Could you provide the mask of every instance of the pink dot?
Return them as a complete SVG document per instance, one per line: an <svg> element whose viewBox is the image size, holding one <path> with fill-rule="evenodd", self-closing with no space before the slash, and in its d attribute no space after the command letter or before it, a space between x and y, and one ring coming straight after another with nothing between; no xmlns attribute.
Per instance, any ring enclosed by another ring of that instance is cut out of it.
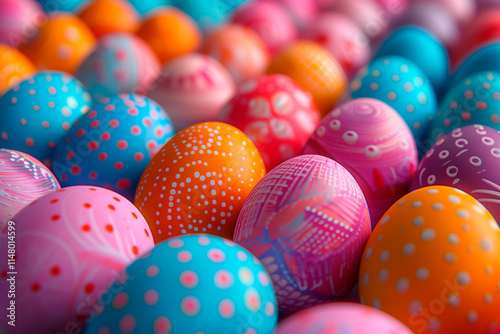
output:
<svg viewBox="0 0 500 334"><path fill-rule="evenodd" d="M109 123L110 126L114 128L117 128L119 125L119 121L115 119L113 121L112 119Z"/></svg>
<svg viewBox="0 0 500 334"><path fill-rule="evenodd" d="M127 141L123 140L121 140L117 142L117 146L118 148L124 150L122 149L126 149L128 146L128 145Z"/></svg>
<svg viewBox="0 0 500 334"><path fill-rule="evenodd" d="M153 150L157 147L157 143L153 140L151 140L147 142L146 146L148 150Z"/></svg>
<svg viewBox="0 0 500 334"><path fill-rule="evenodd" d="M50 125L49 122L45 121L43 121L41 125L42 125L43 128L49 128Z"/></svg>
<svg viewBox="0 0 500 334"><path fill-rule="evenodd" d="M48 106L51 108L54 108L55 107L55 103L53 101L49 101L51 102L48 102Z"/></svg>
<svg viewBox="0 0 500 334"><path fill-rule="evenodd" d="M91 111L87 114L88 119L89 118L93 118L97 116L97 112L95 110L93 110Z"/></svg>
<svg viewBox="0 0 500 334"><path fill-rule="evenodd" d="M70 169L70 173L73 175L80 175L81 171L81 170L80 166L76 165L73 165Z"/></svg>
<svg viewBox="0 0 500 334"><path fill-rule="evenodd" d="M467 90L466 92L465 90L464 96L469 99L473 97L474 95L472 91L471 90Z"/></svg>
<svg viewBox="0 0 500 334"><path fill-rule="evenodd" d="M214 277L214 282L217 287L221 289L225 289L229 288L233 285L234 281L234 278L232 274L228 271L224 269L220 269L222 270L217 271Z"/></svg>
<svg viewBox="0 0 500 334"><path fill-rule="evenodd" d="M224 261L225 259L225 255L221 250L217 249L210 249L207 254L209 259L213 262L215 262L219 263Z"/></svg>
<svg viewBox="0 0 500 334"><path fill-rule="evenodd" d="M122 71L119 70L114 73L114 75L115 79L119 81L121 81L125 79L125 73Z"/></svg>
<svg viewBox="0 0 500 334"><path fill-rule="evenodd" d="M199 313L200 308L200 304L197 298L192 296L188 296L183 299L181 303L181 309L183 313L189 316L194 316Z"/></svg>
<svg viewBox="0 0 500 334"><path fill-rule="evenodd" d="M62 173L64 174L61 174L61 179L63 182L67 181L68 177L66 173Z"/></svg>
<svg viewBox="0 0 500 334"><path fill-rule="evenodd" d="M128 108L128 113L132 116L137 116L139 113L138 109L134 108L130 108L129 110Z"/></svg>
<svg viewBox="0 0 500 334"><path fill-rule="evenodd" d="M123 292L122 292L118 294L113 298L112 303L113 308L117 309L121 309L125 307L128 303L129 301L129 297L127 293Z"/></svg>
<svg viewBox="0 0 500 334"><path fill-rule="evenodd" d="M182 250L184 251L179 252L177 256L177 259L179 262L186 263L190 261L191 261L192 257L192 253L186 250Z"/></svg>
<svg viewBox="0 0 500 334"><path fill-rule="evenodd" d="M2 140L6 140L4 141L8 140L8 134L6 132L2 132L1 135Z"/></svg>
<svg viewBox="0 0 500 334"><path fill-rule="evenodd" d="M26 138L25 142L26 146L31 147L35 146L34 145L34 140L32 138L28 137L29 138Z"/></svg>
<svg viewBox="0 0 500 334"><path fill-rule="evenodd" d="M443 125L446 127L450 126L451 122L451 120L447 119L446 118L443 122Z"/></svg>
<svg viewBox="0 0 500 334"><path fill-rule="evenodd" d="M153 289L151 289L146 291L143 298L144 298L144 302L148 305L156 305L159 299L159 295L157 291Z"/></svg>
<svg viewBox="0 0 500 334"><path fill-rule="evenodd" d="M126 51L122 48L120 48L116 50L115 55L116 59L122 61L126 59L127 58L127 54Z"/></svg>
<svg viewBox="0 0 500 334"><path fill-rule="evenodd" d="M131 182L130 180L126 178L121 178L123 179L118 180L116 184L117 188L121 190L126 189L127 189L131 186Z"/></svg>
<svg viewBox="0 0 500 334"><path fill-rule="evenodd" d="M99 174L95 171L91 171L89 174L89 178L92 179L96 179L98 175Z"/></svg>
<svg viewBox="0 0 500 334"><path fill-rule="evenodd" d="M16 104L17 102L17 98L15 97L14 96L11 100L12 105L13 104Z"/></svg>
<svg viewBox="0 0 500 334"><path fill-rule="evenodd" d="M499 100L500 98L500 93L499 92L495 92L494 94L493 92L493 97L495 100Z"/></svg>
<svg viewBox="0 0 500 334"><path fill-rule="evenodd" d="M52 149L56 147L56 146L55 142L50 141L48 144L48 147Z"/></svg>
<svg viewBox="0 0 500 334"><path fill-rule="evenodd" d="M396 99L396 94L394 92L389 92L391 93L388 93L387 97L389 98L387 99L394 100Z"/></svg>
<svg viewBox="0 0 500 334"><path fill-rule="evenodd" d="M163 316L159 316L154 322L153 326L155 333L156 334L169 334L172 328L170 320L167 317Z"/></svg>
<svg viewBox="0 0 500 334"><path fill-rule="evenodd" d="M131 133L134 135L139 135L141 132L141 128L139 126L135 125L131 127Z"/></svg>
<svg viewBox="0 0 500 334"><path fill-rule="evenodd" d="M78 138L83 136L85 134L85 130L83 129L79 129L76 133L76 137Z"/></svg>
<svg viewBox="0 0 500 334"><path fill-rule="evenodd" d="M154 265L150 265L146 270L146 275L149 277L155 277L159 274L159 270L158 266Z"/></svg>
<svg viewBox="0 0 500 334"><path fill-rule="evenodd" d="M116 106L115 108L115 105L109 104L105 106L104 109L106 111L111 111L115 110Z"/></svg>
<svg viewBox="0 0 500 334"><path fill-rule="evenodd" d="M110 133L108 132L103 133L101 135L101 139L105 141L109 140L111 137Z"/></svg>
<svg viewBox="0 0 500 334"><path fill-rule="evenodd" d="M34 89L30 89L28 92L29 95L35 95L36 91Z"/></svg>
<svg viewBox="0 0 500 334"><path fill-rule="evenodd" d="M110 327L105 326L103 327L101 327L97 333L98 334L111 334L111 332L109 328Z"/></svg>
<svg viewBox="0 0 500 334"><path fill-rule="evenodd" d="M157 127L155 130L155 134L158 138L159 137L163 136L164 132L163 134L163 129L161 127Z"/></svg>
<svg viewBox="0 0 500 334"><path fill-rule="evenodd" d="M252 328L250 328L246 330L244 334L257 334L257 332Z"/></svg>
<svg viewBox="0 0 500 334"><path fill-rule="evenodd" d="M101 123L97 120L93 120L92 122L91 120L90 126L91 128L95 128L99 126L100 124Z"/></svg>
<svg viewBox="0 0 500 334"><path fill-rule="evenodd" d="M486 102L482 101L478 101L476 105L478 109L483 110L487 108L487 106Z"/></svg>
<svg viewBox="0 0 500 334"><path fill-rule="evenodd" d="M130 333L135 329L136 325L136 321L133 315L126 315L122 317L119 322L119 328L124 334Z"/></svg>
<svg viewBox="0 0 500 334"><path fill-rule="evenodd" d="M188 288L193 288L198 285L199 280L198 276L194 271L188 270L183 272L182 272L179 278L180 283L185 287Z"/></svg>
<svg viewBox="0 0 500 334"><path fill-rule="evenodd" d="M51 86L50 88L49 86L48 92L49 90L49 94L53 95L56 94L56 90L55 87Z"/></svg>
<svg viewBox="0 0 500 334"><path fill-rule="evenodd" d="M37 105L36 105L33 107L34 111L37 111L41 108Z"/></svg>
<svg viewBox="0 0 500 334"><path fill-rule="evenodd" d="M144 117L143 119L143 123L146 127L150 127L152 126L152 122L150 118L148 117Z"/></svg>
<svg viewBox="0 0 500 334"><path fill-rule="evenodd" d="M498 123L500 121L500 117L496 114L492 114L490 118L493 123Z"/></svg>
<svg viewBox="0 0 500 334"><path fill-rule="evenodd" d="M70 160L74 158L75 154L75 152L73 151L69 151L66 156L67 159Z"/></svg>
<svg viewBox="0 0 500 334"><path fill-rule="evenodd" d="M134 154L134 160L138 161L142 161L144 158L144 154L142 152L138 152Z"/></svg>
<svg viewBox="0 0 500 334"><path fill-rule="evenodd" d="M231 300L227 299L223 299L219 304L219 306L218 308L220 316L227 319L232 317L234 314L235 308L234 304Z"/></svg>
<svg viewBox="0 0 500 334"><path fill-rule="evenodd" d="M102 152L98 154L98 156L99 160L104 161L108 158L108 155L104 152Z"/></svg>
<svg viewBox="0 0 500 334"><path fill-rule="evenodd" d="M123 163L121 162L117 162L114 164L114 168L118 170L119 170L123 168Z"/></svg>
<svg viewBox="0 0 500 334"><path fill-rule="evenodd" d="M62 128L67 131L70 129L71 125L67 122L63 122L62 124Z"/></svg>
<svg viewBox="0 0 500 334"><path fill-rule="evenodd" d="M99 147L99 143L96 141L92 141L88 143L87 148L92 151L94 151L98 149Z"/></svg>
<svg viewBox="0 0 500 334"><path fill-rule="evenodd" d="M463 120L467 121L471 119L471 114L468 112L462 112L461 116Z"/></svg>
<svg viewBox="0 0 500 334"><path fill-rule="evenodd" d="M25 120L24 118L20 120L21 125L25 126L27 123L26 118Z"/></svg>

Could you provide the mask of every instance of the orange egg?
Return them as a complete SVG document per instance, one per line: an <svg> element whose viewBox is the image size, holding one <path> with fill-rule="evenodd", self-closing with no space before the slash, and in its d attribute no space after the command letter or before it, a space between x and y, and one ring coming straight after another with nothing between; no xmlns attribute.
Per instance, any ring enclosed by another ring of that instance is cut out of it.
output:
<svg viewBox="0 0 500 334"><path fill-rule="evenodd" d="M36 68L28 58L16 49L4 44L0 44L0 95L16 83L24 79L35 72Z"/></svg>
<svg viewBox="0 0 500 334"><path fill-rule="evenodd" d="M134 202L146 219L151 229L156 243L171 237L183 234L206 233L232 239L235 225L240 209L250 192L265 173L264 163L256 147L246 135L231 125L217 122L207 122L189 126L170 139L149 163L142 176L137 188Z"/></svg>
<svg viewBox="0 0 500 334"><path fill-rule="evenodd" d="M87 24L97 38L109 33L118 32L124 32L135 33L140 25L140 18L138 13L132 5L128 1L122 0L93 0L86 8L82 10L78 16Z"/></svg>
<svg viewBox="0 0 500 334"><path fill-rule="evenodd" d="M86 24L77 17L70 14L58 12L50 17L40 28L37 34L31 38L24 44L20 45L19 49L40 69L57 70L63 71L72 74L80 64L92 50L95 43L95 38L93 34Z"/></svg>
<svg viewBox="0 0 500 334"><path fill-rule="evenodd" d="M323 47L316 43L308 41L299 41L293 43L286 47L273 58L267 72L271 74L278 73L289 76L302 86L302 88L309 91L313 96L314 102L323 116L332 110L336 103L342 95L347 84L347 79L341 67L338 63Z"/></svg>
<svg viewBox="0 0 500 334"><path fill-rule="evenodd" d="M441 333L500 333L500 229L493 217L476 199L460 190L445 186L432 186L419 189L403 197L386 212L374 230L367 244L362 258L359 276L359 292L363 303L380 309L400 320L416 333L422 334Z"/></svg>
<svg viewBox="0 0 500 334"><path fill-rule="evenodd" d="M194 21L186 13L174 8L168 8L156 12L147 18L142 24L137 33L153 50L163 64L175 57L188 53L196 51L199 47L202 39L200 30Z"/></svg>

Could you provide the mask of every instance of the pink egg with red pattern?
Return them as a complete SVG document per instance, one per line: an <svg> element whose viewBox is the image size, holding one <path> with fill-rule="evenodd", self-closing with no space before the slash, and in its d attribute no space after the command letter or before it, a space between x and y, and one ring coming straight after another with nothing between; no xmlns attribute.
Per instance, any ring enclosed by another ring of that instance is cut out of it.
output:
<svg viewBox="0 0 500 334"><path fill-rule="evenodd" d="M99 298L120 275L121 271L138 257L152 248L154 244L150 228L141 214L135 206L121 195L103 188L83 186L73 186L52 192L36 200L16 214L12 220L14 223L0 231L0 237L4 240L15 240L15 261L9 267L7 259L7 242L0 243L0 249L5 258L0 264L0 287L5 293L0 294L0 307L6 311L10 299L7 294L10 284L9 278L15 275L15 301L17 321L15 327L9 327L9 333L16 334L32 333L65 332L69 325L74 331L83 330L83 322L88 318L94 317L104 301Z"/></svg>

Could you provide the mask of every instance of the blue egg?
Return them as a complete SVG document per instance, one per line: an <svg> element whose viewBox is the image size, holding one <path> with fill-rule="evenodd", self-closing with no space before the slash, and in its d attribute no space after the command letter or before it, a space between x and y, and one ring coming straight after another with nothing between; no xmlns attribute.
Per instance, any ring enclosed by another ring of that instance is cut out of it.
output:
<svg viewBox="0 0 500 334"><path fill-rule="evenodd" d="M398 29L391 33L383 43L377 53L375 58L391 56L400 56L408 59L414 62L424 72L431 83L438 97L443 95L446 91L450 67L449 56L446 47L436 37L426 30L416 26L407 26Z"/></svg>
<svg viewBox="0 0 500 334"><path fill-rule="evenodd" d="M420 156L424 153L423 148L423 142L426 136L428 128L437 111L437 103L435 93L429 80L423 72L416 64L409 60L398 56L391 56L375 59L366 67L360 70L350 85L350 89L352 98L360 98L367 97L377 99L386 103L398 112L405 121L411 130L417 144Z"/></svg>
<svg viewBox="0 0 500 334"><path fill-rule="evenodd" d="M125 270L124 275L105 292L93 307L93 310L105 309L100 315L91 314L84 333L126 333L149 334L167 333L174 334L193 334L197 333L212 334L242 334L246 333L269 334L274 332L277 322L277 309L275 292L270 279L263 265L247 250L231 241L213 235L195 234L171 238L152 249L150 253L136 260Z"/></svg>
<svg viewBox="0 0 500 334"><path fill-rule="evenodd" d="M65 133L76 119L87 112L91 104L90 96L81 83L71 76L61 72L47 71L37 73L21 82L0 97L0 148L17 150L31 155L49 166L51 154L56 143Z"/></svg>
<svg viewBox="0 0 500 334"><path fill-rule="evenodd" d="M171 0L128 0L142 16L153 10L159 7L164 6L170 6L171 4Z"/></svg>
<svg viewBox="0 0 500 334"><path fill-rule="evenodd" d="M85 3L91 2L88 0L36 0L42 7L44 11L48 13L61 11L64 12L70 12L75 11L81 8L87 4Z"/></svg>
<svg viewBox="0 0 500 334"><path fill-rule="evenodd" d="M500 43L492 43L480 48L464 60L459 66L453 75L449 88L453 87L459 82L475 73L486 71L491 71L500 72Z"/></svg>

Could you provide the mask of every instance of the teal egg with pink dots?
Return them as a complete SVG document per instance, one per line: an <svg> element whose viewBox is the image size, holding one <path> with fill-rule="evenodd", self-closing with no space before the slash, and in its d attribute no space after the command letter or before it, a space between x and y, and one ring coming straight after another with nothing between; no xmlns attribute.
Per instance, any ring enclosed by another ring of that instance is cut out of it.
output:
<svg viewBox="0 0 500 334"><path fill-rule="evenodd" d="M134 262L124 271L126 279L120 279L106 291L93 307L94 310L104 309L102 313L90 318L84 334L120 334L124 333L151 334L221 334L272 334L277 326L276 296L270 278L259 260L244 248L226 239L216 236L201 234L194 234L172 238L160 243L147 254Z"/></svg>
<svg viewBox="0 0 500 334"><path fill-rule="evenodd" d="M53 159L51 169L63 187L78 185L92 185L110 189L122 195L130 200L134 197L136 187L143 172L151 159L174 134L173 126L166 112L158 104L146 97L132 94L118 94L94 102L90 110L76 121L69 130L57 143L53 153Z"/></svg>
<svg viewBox="0 0 500 334"><path fill-rule="evenodd" d="M35 74L16 85L0 97L0 148L17 150L28 154L43 162L46 166L50 166L50 158L57 141L69 130L73 122L88 111L91 104L91 97L81 83L73 77L62 72L44 71Z"/></svg>
<svg viewBox="0 0 500 334"><path fill-rule="evenodd" d="M377 99L386 103L398 112L409 126L417 144L420 156L425 153L423 149L426 136L429 127L436 113L437 107L437 100L434 90L430 81L422 70L413 62L405 58L397 56L389 56L375 59L366 67L360 70L357 75L350 84L350 90L352 98L361 98L365 97Z"/></svg>

